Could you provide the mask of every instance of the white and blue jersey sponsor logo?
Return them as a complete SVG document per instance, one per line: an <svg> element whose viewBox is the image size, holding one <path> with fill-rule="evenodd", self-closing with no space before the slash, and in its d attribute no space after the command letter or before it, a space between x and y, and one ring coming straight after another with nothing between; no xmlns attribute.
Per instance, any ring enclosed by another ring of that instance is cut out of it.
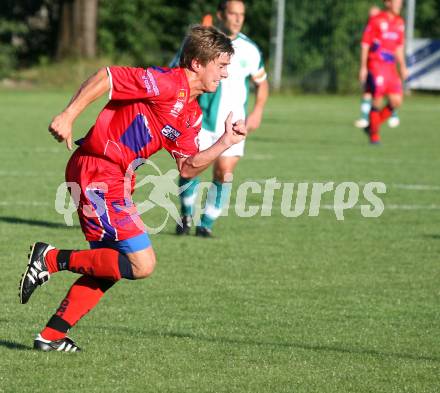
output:
<svg viewBox="0 0 440 393"><path fill-rule="evenodd" d="M168 139L174 142L181 134L182 133L169 125L165 125L165 126L161 131L162 135L163 135Z"/></svg>

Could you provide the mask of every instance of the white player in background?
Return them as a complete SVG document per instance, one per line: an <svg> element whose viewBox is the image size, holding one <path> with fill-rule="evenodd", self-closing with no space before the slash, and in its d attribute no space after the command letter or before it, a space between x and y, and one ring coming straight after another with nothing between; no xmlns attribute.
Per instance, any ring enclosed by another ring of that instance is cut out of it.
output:
<svg viewBox="0 0 440 393"><path fill-rule="evenodd" d="M228 70L228 78L221 81L216 93L212 94L205 94L198 99L203 112L203 118L202 129L199 135L200 150L205 150L215 143L224 131L224 121L229 113L233 111L233 120L242 118L246 118L246 126L248 131L256 130L260 126L264 108L269 92L267 77L261 52L256 44L241 32L245 17L245 3L241 0L224 0L219 2L217 10L218 27L232 40L235 52ZM220 216L224 202L229 197L233 172L238 162L243 155L245 142L243 141L233 146L227 150L214 162L212 183L209 189L203 213L196 229L196 236L208 237L212 236L212 227L215 220ZM189 234L192 224L192 220L199 182L199 178L181 178L179 182L180 187L188 185L180 196L181 205L182 225L177 225L176 234ZM255 103L251 112L247 116L247 106L249 91L249 81L255 85ZM205 16L204 20L213 21Z"/></svg>

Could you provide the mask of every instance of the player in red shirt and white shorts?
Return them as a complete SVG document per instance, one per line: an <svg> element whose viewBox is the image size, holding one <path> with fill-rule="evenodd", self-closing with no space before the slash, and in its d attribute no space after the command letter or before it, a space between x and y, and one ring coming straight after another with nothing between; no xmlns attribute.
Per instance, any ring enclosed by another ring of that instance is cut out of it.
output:
<svg viewBox="0 0 440 393"><path fill-rule="evenodd" d="M148 277L153 272L156 260L148 235L131 198L135 182L134 171L142 161L164 147L175 160L182 177L193 177L203 171L224 151L246 137L245 123L240 120L233 124L231 113L225 123L225 132L221 139L209 149L199 153L197 141L202 114L196 98L204 92L215 92L221 79L227 78L227 67L234 52L230 39L212 27L194 26L186 38L179 68L172 69L156 67L143 68L111 67L101 69L81 86L64 111L52 120L49 130L59 142L66 141L68 148L72 149L72 125L81 112L97 98L109 91L109 101L98 116L96 121L68 162L66 170L66 181L77 204L81 227L92 250L59 250L46 243L38 242L32 246L28 264L20 284L20 303L26 303L36 288L46 282L52 274L62 270L83 274L73 285L58 309L34 341L34 348L39 350L72 352L80 349L67 335L68 330L73 326L98 303L105 291L122 278L134 280Z"/></svg>
<svg viewBox="0 0 440 393"><path fill-rule="evenodd" d="M405 80L408 74L405 62L404 49L404 22L400 15L403 0L384 0L385 10L370 19L366 27L362 38L361 57L361 64L359 74L359 78L362 83L366 83L367 89L373 96L373 100L369 120L369 125L366 129L369 135L370 143L375 144L380 142L379 128L382 123L390 117L394 109L400 107L403 99L402 83L401 78ZM388 104L383 108L383 97L388 97ZM400 76L396 66L396 61L399 65Z"/></svg>

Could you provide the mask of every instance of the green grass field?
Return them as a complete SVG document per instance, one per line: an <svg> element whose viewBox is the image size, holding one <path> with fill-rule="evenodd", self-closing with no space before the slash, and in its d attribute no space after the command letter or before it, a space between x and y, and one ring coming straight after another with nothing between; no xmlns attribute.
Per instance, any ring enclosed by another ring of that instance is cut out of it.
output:
<svg viewBox="0 0 440 393"><path fill-rule="evenodd" d="M27 305L18 304L18 281L26 264L28 245L39 239L63 248L87 248L79 226L67 227L54 208L55 191L62 180L69 152L46 133L48 121L68 102L68 93L1 91L0 95L2 195L0 201L1 274L0 357L0 392L295 392L416 393L440 391L440 267L440 166L439 97L410 96L401 111L402 127L383 130L383 144L379 147L368 146L365 136L351 125L358 114L358 97L320 96L271 97L262 128L248 139L247 153L236 172L235 185L250 179L261 181L275 177L280 182L355 182L361 186L373 180L387 184L384 213L378 218L363 218L359 207L364 198L338 222L332 209L323 208L317 217L286 218L280 212L281 192L276 190L271 217L238 218L232 209L229 216L219 220L214 229L216 239L176 238L171 220L161 234L151 236L159 262L152 278L135 282L121 281L103 298L102 302L71 331L71 335L83 349L81 354L39 353L31 350L33 339L52 314L76 276L66 271L53 276L49 284L38 290ZM92 122L98 107L94 106L77 121L76 136L80 136ZM165 213L158 207L143 216L145 223L160 223ZM175 167L167 154L160 153L155 160L163 171ZM247 203L261 205L262 194L250 194ZM333 193L326 194L321 203L327 207L333 203ZM146 189L136 193L137 201L145 200ZM148 173L143 167L139 179Z"/></svg>

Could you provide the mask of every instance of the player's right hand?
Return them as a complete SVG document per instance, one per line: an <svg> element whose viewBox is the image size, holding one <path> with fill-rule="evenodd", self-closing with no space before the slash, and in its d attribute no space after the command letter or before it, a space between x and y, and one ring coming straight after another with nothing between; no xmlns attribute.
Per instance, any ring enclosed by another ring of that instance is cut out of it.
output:
<svg viewBox="0 0 440 393"><path fill-rule="evenodd" d="M366 67L361 67L359 71L359 80L362 84L366 82L367 77L368 73L368 71Z"/></svg>
<svg viewBox="0 0 440 393"><path fill-rule="evenodd" d="M55 117L54 118L49 125L48 130L58 142L66 141L66 145L69 150L72 150L72 123L69 119L67 115L63 112Z"/></svg>
<svg viewBox="0 0 440 393"><path fill-rule="evenodd" d="M400 68L400 71L401 77L403 80L404 82L409 76L409 72L406 66L404 66Z"/></svg>

